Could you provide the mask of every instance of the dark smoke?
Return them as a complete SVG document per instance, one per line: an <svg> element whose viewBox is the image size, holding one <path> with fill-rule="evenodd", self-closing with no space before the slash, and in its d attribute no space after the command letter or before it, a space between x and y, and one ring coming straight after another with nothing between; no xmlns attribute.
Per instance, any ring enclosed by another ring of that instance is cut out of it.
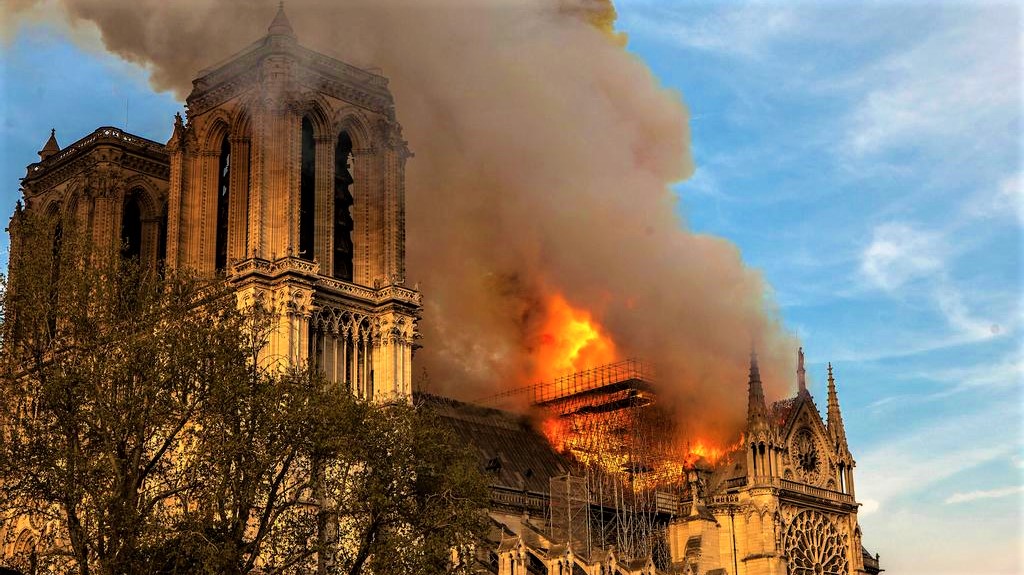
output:
<svg viewBox="0 0 1024 575"><path fill-rule="evenodd" d="M685 230L669 185L692 174L687 112L680 95L662 88L646 66L609 33L612 8L595 0L468 0L325 2L290 0L285 8L302 44L357 65L383 68L396 95L398 116L415 155L407 167L409 280L419 282L425 298L423 348L416 359L429 374L431 391L472 399L531 382L533 351L548 294L560 292L573 306L588 309L614 339L621 355L647 358L657 365L666 396L679 405L680 419L707 438L724 440L737 430L745 409L748 358L752 342L757 346L769 398L778 397L792 386L796 341L780 327L759 274L743 265L737 248L726 240ZM153 87L186 96L198 71L235 53L263 35L276 10L276 1L63 0L60 4L73 25L96 24L109 51L151 69Z"/></svg>

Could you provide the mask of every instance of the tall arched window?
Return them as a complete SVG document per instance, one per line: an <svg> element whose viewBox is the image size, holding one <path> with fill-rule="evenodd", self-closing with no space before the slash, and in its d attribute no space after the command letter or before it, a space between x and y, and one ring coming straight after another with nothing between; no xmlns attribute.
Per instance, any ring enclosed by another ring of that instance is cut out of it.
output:
<svg viewBox="0 0 1024 575"><path fill-rule="evenodd" d="M121 237L121 256L125 259L139 258L141 254L143 230L142 213L138 191L134 190L126 196L122 214Z"/></svg>
<svg viewBox="0 0 1024 575"><path fill-rule="evenodd" d="M300 185L299 244L299 257L308 260L314 260L315 232L315 143L312 123L309 119L304 117L302 121L302 133Z"/></svg>
<svg viewBox="0 0 1024 575"><path fill-rule="evenodd" d="M216 228L215 268L218 272L226 269L228 258L228 230L230 186L231 152L228 136L224 135L219 158Z"/></svg>
<svg viewBox="0 0 1024 575"><path fill-rule="evenodd" d="M63 234L63 227L58 214L56 224L54 230L51 250L52 256L49 291L49 311L47 315L47 325L50 337L56 336L57 320L58 300L60 293L59 285L60 281Z"/></svg>
<svg viewBox="0 0 1024 575"><path fill-rule="evenodd" d="M354 201L349 188L354 181L350 170L349 161L352 150L352 142L347 132L342 131L339 136L335 152L335 159L333 233L333 277L341 279L351 281L353 277L353 242L352 235L354 223L351 211Z"/></svg>
<svg viewBox="0 0 1024 575"><path fill-rule="evenodd" d="M157 256L157 269L162 272L165 265L167 254L167 239L168 217L168 208L166 202L161 211L158 230Z"/></svg>

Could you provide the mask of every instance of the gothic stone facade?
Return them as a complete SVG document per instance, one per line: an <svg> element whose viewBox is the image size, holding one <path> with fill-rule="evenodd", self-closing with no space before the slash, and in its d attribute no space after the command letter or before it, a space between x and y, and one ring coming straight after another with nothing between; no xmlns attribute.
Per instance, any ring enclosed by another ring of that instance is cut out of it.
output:
<svg viewBox="0 0 1024 575"><path fill-rule="evenodd" d="M311 51L299 45L283 11L279 11L266 36L230 59L201 73L187 99L188 121L176 116L172 138L164 145L106 126L61 150L53 134L21 183L26 210L51 215L86 232L96 246L139 257L145 265L189 268L208 275L225 274L236 287L240 303L264 302L279 312L277 326L262 359L269 365L290 365L310 360L332 380L349 385L355 394L381 401L411 394L412 355L421 295L405 285L405 236L404 164L410 154L396 118L387 78Z"/></svg>
<svg viewBox="0 0 1024 575"><path fill-rule="evenodd" d="M592 541L598 524L614 514L596 493L581 493L579 513L590 526L590 542L559 533L551 511L559 506L556 484L587 475L587 470L554 450L528 419L503 411L434 398L438 411L462 439L474 446L491 482L492 547L479 557L480 571L501 575L653 575L661 573L699 575L877 575L880 571L877 556L871 556L862 545L854 489L854 461L847 445L834 379L829 366L827 417L823 420L804 382L803 359L801 351L797 396L766 405L756 359L752 361L748 386L748 420L742 446L714 465L697 465L688 475L689 483L680 490L657 494L657 505L649 509L657 541L647 555L627 555L625 549Z"/></svg>
<svg viewBox="0 0 1024 575"><path fill-rule="evenodd" d="M172 137L165 145L106 126L61 150L53 133L22 181L24 209L84 230L94 245L136 257L155 270L165 265L224 275L235 285L241 305L261 301L278 311L277 327L262 360L269 365L293 365L307 360L357 395L375 400L411 397L412 355L421 295L404 284L404 163L409 156L385 77L303 48L280 10L266 36L225 62L200 73L187 100L187 119L176 117ZM657 566L652 558L620 559L613 547L584 554L545 528L551 479L571 474L573 463L554 451L528 423L510 414L444 401L443 416L480 453L492 479L493 548L480 550L478 569L501 575L655 573L844 575L878 572L877 562L862 552L853 487L853 467L830 377L828 419L823 423L800 375L800 392L794 399L766 406L754 364L751 373L747 448L740 456L699 474L689 493L659 513L670 562ZM26 551L44 527L26 518L9 528L21 534L0 556ZM12 250L18 250L18 234L12 233Z"/></svg>

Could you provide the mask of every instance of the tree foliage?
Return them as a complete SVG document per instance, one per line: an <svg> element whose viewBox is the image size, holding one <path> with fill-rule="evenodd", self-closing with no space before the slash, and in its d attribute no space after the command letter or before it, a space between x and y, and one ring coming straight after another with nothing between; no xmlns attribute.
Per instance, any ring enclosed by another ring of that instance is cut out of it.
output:
<svg viewBox="0 0 1024 575"><path fill-rule="evenodd" d="M95 250L74 229L62 229L53 221L23 215L17 219L9 280L4 284L0 392L0 534L10 539L32 535L12 564L25 571L113 575L141 573L376 573L452 573L451 549L473 545L485 527L486 491L475 463L428 413L407 403L369 404L301 369L266 370L257 359L273 327L274 310L261 305L240 310L229 284L181 272L162 271Z"/></svg>

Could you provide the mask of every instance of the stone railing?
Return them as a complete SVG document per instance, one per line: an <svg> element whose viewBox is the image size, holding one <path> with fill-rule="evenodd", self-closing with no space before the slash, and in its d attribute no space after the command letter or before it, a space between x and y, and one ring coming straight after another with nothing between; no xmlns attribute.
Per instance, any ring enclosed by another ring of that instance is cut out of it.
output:
<svg viewBox="0 0 1024 575"><path fill-rule="evenodd" d="M548 498L540 493L510 491L499 488L491 488L490 498L493 503L519 509L527 509L535 511L541 511L546 510L548 502Z"/></svg>
<svg viewBox="0 0 1024 575"><path fill-rule="evenodd" d="M34 174L45 167L55 165L85 149L97 144L104 142L126 144L130 147L140 150L152 149L161 152L165 152L165 146L157 142L133 135L113 127L101 127L83 138L69 145L59 152L39 162L29 165L28 170L30 175Z"/></svg>
<svg viewBox="0 0 1024 575"><path fill-rule="evenodd" d="M258 258L250 258L236 263L233 268L235 274L241 274L259 272L270 275L288 271L297 271L305 274L316 275L319 271L319 264L314 261L305 260L294 257L284 257L273 260L269 260Z"/></svg>
<svg viewBox="0 0 1024 575"><path fill-rule="evenodd" d="M338 295L345 295L380 304L390 301L398 301L419 306L423 298L418 291L399 285L387 285L376 289L363 286L347 281L320 275L319 263L294 257L284 257L273 260L251 258L235 263L232 269L236 276L258 273L271 276L286 272L298 272L305 275L315 276L315 286Z"/></svg>
<svg viewBox="0 0 1024 575"><path fill-rule="evenodd" d="M377 300L377 293L375 290L334 278L321 277L317 279L317 285L324 288L347 295L367 300Z"/></svg>
<svg viewBox="0 0 1024 575"><path fill-rule="evenodd" d="M723 494L713 496L707 499L707 503L710 505L730 505L739 504L740 500L739 496L735 494Z"/></svg>
<svg viewBox="0 0 1024 575"><path fill-rule="evenodd" d="M854 504L855 501L852 495L827 489L799 483L785 479L777 479L782 489L823 499L839 501L846 503Z"/></svg>
<svg viewBox="0 0 1024 575"><path fill-rule="evenodd" d="M752 488L773 488L827 500L853 504L855 501L852 495L819 487L808 485L777 477L755 476L750 478L744 477L731 478L725 482L725 489L733 489L743 487L748 485Z"/></svg>
<svg viewBox="0 0 1024 575"><path fill-rule="evenodd" d="M734 488L743 487L747 485L747 478L744 476L728 479L725 483L726 489L730 489Z"/></svg>
<svg viewBox="0 0 1024 575"><path fill-rule="evenodd" d="M380 302L391 300L396 300L419 304L422 298L421 294L417 291L397 285L388 285L376 291L376 299Z"/></svg>

